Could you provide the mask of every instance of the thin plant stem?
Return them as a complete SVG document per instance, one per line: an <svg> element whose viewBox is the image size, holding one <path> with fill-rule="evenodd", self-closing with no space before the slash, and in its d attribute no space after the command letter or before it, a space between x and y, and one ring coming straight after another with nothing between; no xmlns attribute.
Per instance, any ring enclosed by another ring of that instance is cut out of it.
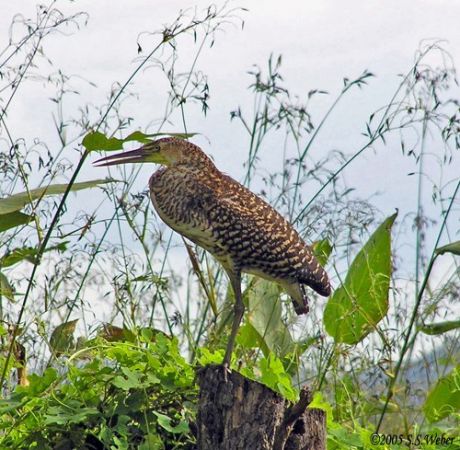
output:
<svg viewBox="0 0 460 450"><path fill-rule="evenodd" d="M90 152L85 148L71 177L55 213L45 236L37 252L36 259L31 272L28 283L15 325L15 330L19 328L34 282L37 270L52 234L57 224L62 213L68 196L82 168L84 163ZM110 112L124 91L138 73L161 47L171 39L195 27L198 23L193 21L193 24L183 28L171 35L163 38L135 69L122 86L109 105L95 128L96 132L101 127ZM16 333L13 333L10 343L0 379L0 386L2 386L5 380L8 365L11 358L16 340Z"/></svg>
<svg viewBox="0 0 460 450"><path fill-rule="evenodd" d="M413 309L408 327L406 331L402 348L394 373L390 379L384 405L376 429L376 433L378 433L382 424L390 401L394 393L394 387L398 378L406 353L415 340L417 333L417 331L412 338L411 333L418 315L419 309L423 296L426 287L433 267L438 255L436 252L442 235L446 226L447 219L449 215L455 199L460 188L460 180L457 185L450 201L437 237L428 266Z"/></svg>
<svg viewBox="0 0 460 450"><path fill-rule="evenodd" d="M369 141L364 145L340 167L334 172L302 209L293 221L294 224L301 220L312 204L325 189L331 183L336 179L339 174L359 156L371 146L382 134L382 128L388 120L388 131L390 127L389 113L394 105L397 97L421 61L431 50L437 46L437 42L431 45L419 56L414 64L406 74L396 90L384 111L381 120L373 133L369 137ZM399 110L399 105L403 103L405 98L410 94L407 92L401 101L397 103L398 107L395 109Z"/></svg>

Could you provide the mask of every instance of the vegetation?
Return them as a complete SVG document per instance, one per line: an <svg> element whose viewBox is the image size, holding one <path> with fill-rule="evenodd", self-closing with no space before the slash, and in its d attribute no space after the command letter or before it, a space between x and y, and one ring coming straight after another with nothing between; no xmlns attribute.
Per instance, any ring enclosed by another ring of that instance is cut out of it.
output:
<svg viewBox="0 0 460 450"><path fill-rule="evenodd" d="M3 398L0 402L0 448L89 448L192 449L195 441L194 427L197 393L194 370L201 365L221 362L231 314L232 295L222 271L210 256L169 232L153 213L145 187L136 190L139 168L121 168L104 179L81 181L81 174L92 152L120 150L125 142L145 142L168 130L171 122L179 134L191 136L187 121L198 105L202 112L204 129L210 103L208 78L198 69L202 52L210 52L218 31L241 22L244 10L212 7L197 16L182 14L169 25L138 42L139 57L136 68L125 82L115 85L101 106L82 101L77 116L67 116L66 99L77 94L71 77L59 71L46 74L46 45L57 33L83 30L87 15L64 16L54 0L46 7L38 7L36 19L16 17L8 45L0 52L0 168L0 367ZM274 284L248 277L245 281L246 314L238 338L232 367L249 377L260 381L294 401L300 385L308 383L316 393L312 404L328 411L328 449L459 449L460 395L458 298L460 290L459 191L459 165L460 115L458 99L450 98L456 75L450 55L435 41L421 47L388 103L370 114L362 129L354 130L360 148L334 150L319 156L313 150L341 101L357 89L370 93L373 74L366 70L357 79L346 79L323 117L315 117L315 98L328 98L325 91L313 90L296 97L282 81L282 57L271 56L265 69L252 69L250 89L255 109L247 111L237 105L229 115L247 134L248 151L241 180L276 206L314 245L314 250L334 279L335 291L324 308L313 307L307 319L297 320L284 296ZM359 198L345 176L358 161L384 153L409 165L418 191L407 211L380 211L374 200L375 186L368 186L368 198ZM8 115L26 82L54 87L54 142L24 139L9 127ZM154 125L134 123L124 112L125 102L134 98L132 82L143 70L161 71L168 85L163 116ZM263 169L268 148L281 144L282 168L268 175ZM89 191L105 193L93 210L74 204L73 191L82 205ZM194 43L195 53L187 70L178 65L182 45ZM188 267L182 272L179 261L186 253Z"/></svg>

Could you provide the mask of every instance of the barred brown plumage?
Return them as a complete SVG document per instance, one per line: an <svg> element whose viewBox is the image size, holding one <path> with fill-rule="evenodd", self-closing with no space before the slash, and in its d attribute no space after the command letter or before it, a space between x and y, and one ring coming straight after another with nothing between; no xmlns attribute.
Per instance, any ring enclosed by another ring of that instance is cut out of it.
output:
<svg viewBox="0 0 460 450"><path fill-rule="evenodd" d="M197 146L186 140L170 137L150 142L139 149L103 158L95 162L102 166L134 162L155 162L163 166L150 177L149 185L152 203L162 220L174 230L210 252L218 260L228 275L235 294L235 315L223 364L229 367L233 345L244 311L241 295L241 272L250 273L278 283L292 298L295 310L299 315L308 312L308 301L305 289L305 284L324 297L330 295L331 288L327 274L315 258L311 249L287 220L266 202L236 181L218 170L209 157Z"/></svg>

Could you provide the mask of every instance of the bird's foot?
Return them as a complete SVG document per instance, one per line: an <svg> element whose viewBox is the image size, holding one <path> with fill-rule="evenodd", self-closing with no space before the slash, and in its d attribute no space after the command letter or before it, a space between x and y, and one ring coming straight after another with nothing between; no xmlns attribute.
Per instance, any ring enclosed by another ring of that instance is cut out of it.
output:
<svg viewBox="0 0 460 450"><path fill-rule="evenodd" d="M225 384L226 383L228 382L228 375L231 374L231 370L227 361L224 361L222 366L223 372L223 376Z"/></svg>

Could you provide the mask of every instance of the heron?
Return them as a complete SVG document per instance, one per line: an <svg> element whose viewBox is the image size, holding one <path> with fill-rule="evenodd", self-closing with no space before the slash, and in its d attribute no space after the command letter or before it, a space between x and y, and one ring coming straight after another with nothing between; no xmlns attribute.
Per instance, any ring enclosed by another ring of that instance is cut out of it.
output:
<svg viewBox="0 0 460 450"><path fill-rule="evenodd" d="M187 140L176 137L165 137L150 142L137 149L108 156L97 160L94 164L98 166L108 166L131 163L155 163L161 166L149 179L149 190L152 203L159 216L170 228L212 254L225 270L234 293L234 316L223 362L224 367L229 370L236 337L244 312L241 283L242 273L248 273L276 283L291 297L295 312L300 315L309 312L306 286L326 297L331 294L331 286L327 273L315 257L312 250L288 221L268 203L234 179L220 171L201 148Z"/></svg>

